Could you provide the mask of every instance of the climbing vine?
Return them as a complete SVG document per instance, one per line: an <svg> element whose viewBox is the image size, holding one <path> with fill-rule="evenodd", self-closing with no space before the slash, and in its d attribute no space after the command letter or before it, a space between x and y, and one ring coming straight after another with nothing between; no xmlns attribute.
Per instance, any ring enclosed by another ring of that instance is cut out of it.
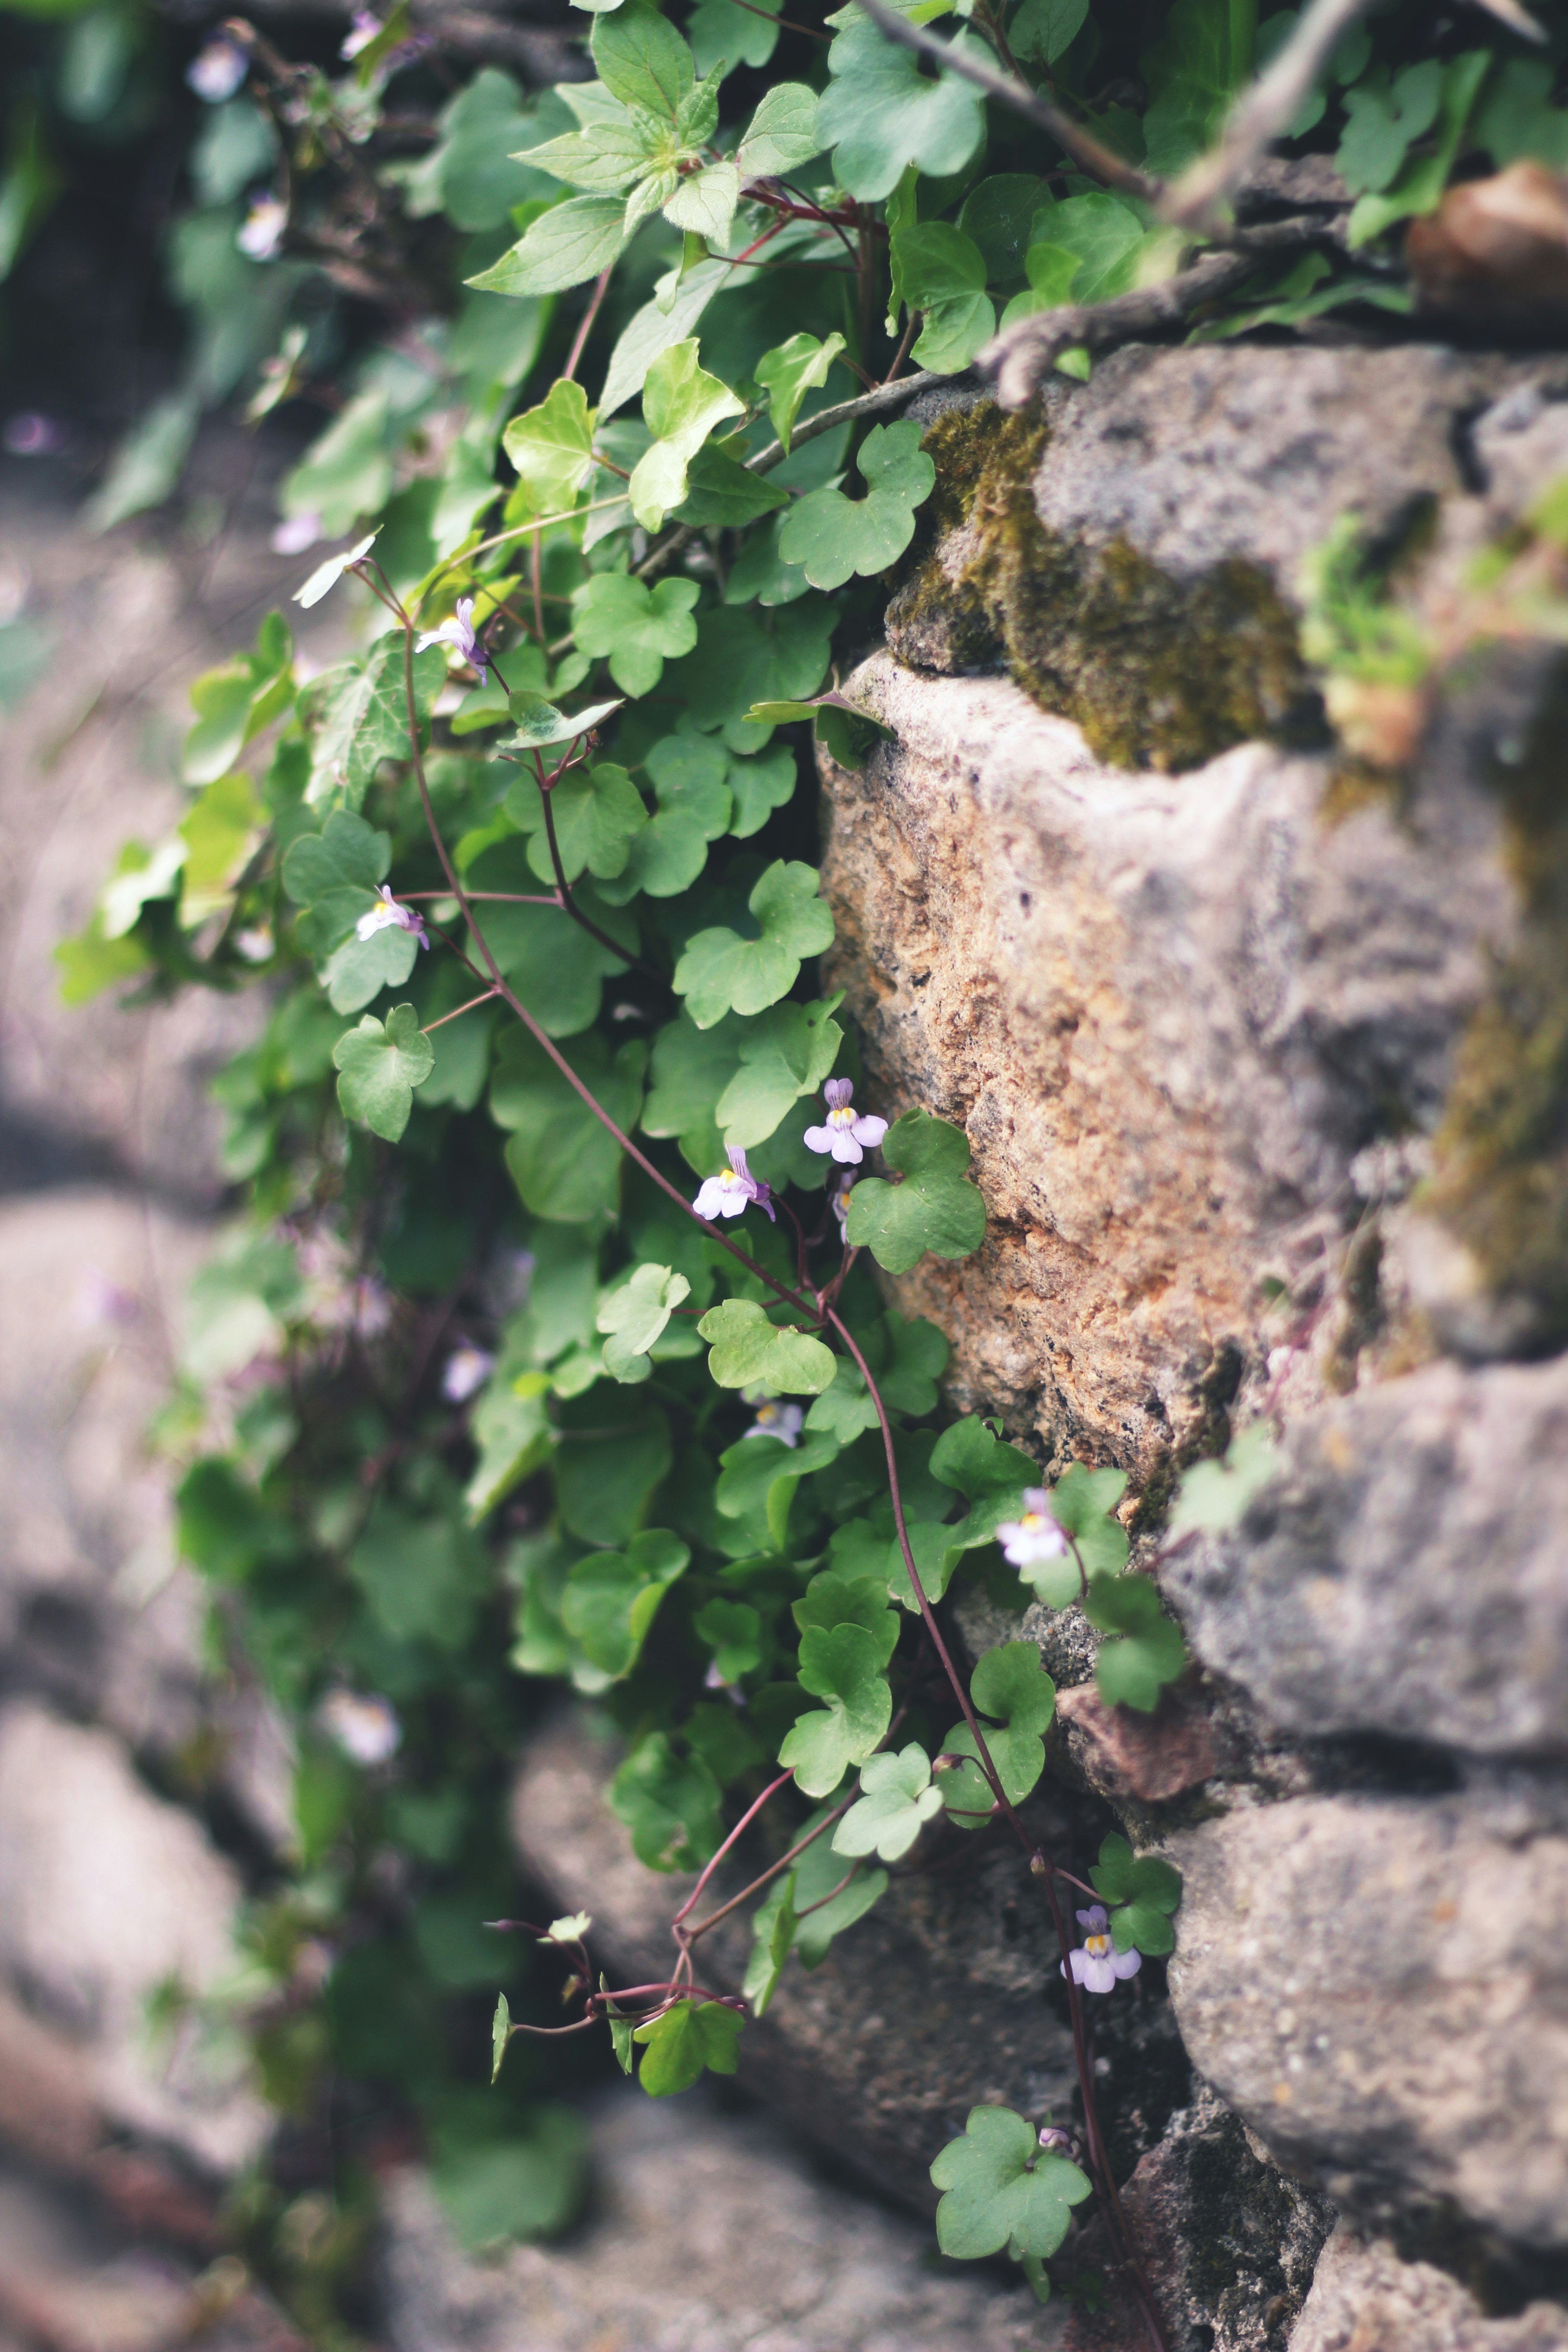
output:
<svg viewBox="0 0 1568 2352"><path fill-rule="evenodd" d="M180 1546L211 1585L215 1643L262 1681L298 1730L295 1851L287 1884L256 1898L238 2009L274 2100L310 2116L339 2076L395 2091L423 2116L447 2204L470 2242L563 2226L582 2182L581 2130L558 2094L595 2041L655 2096L725 2072L791 1963L814 1966L934 1840L1008 1836L1053 1919L1079 2069L1071 2126L984 2106L931 2162L945 2252L1014 2255L1043 2299L1076 2210L1093 2198L1153 2346L1166 2340L1121 2215L1096 2105L1085 2010L1173 1947L1176 1874L1113 1834L1094 1859L1055 1852L1030 1825L1056 1696L1034 1642L1007 1641L961 1669L940 1610L955 1577L1089 1620L1105 1701L1151 1712L1187 1659L1123 1524L1124 1475L1075 1464L1054 1484L987 1419L942 1417L943 1334L889 1307L879 1278L979 1249L986 1221L964 1134L918 1102L879 1100L818 965L835 929L813 861L814 751L862 766L882 732L845 684L935 482L909 397L980 361L1011 398L1133 332L1278 331L1348 304L1385 321L1413 301L1392 237L1437 207L1457 163L1566 152L1550 44L1510 5L1507 56L1412 9L1257 13L1230 0L1139 11L1070 0L903 8L852 0L816 26L746 0L700 0L679 24L642 0L610 0L542 93L492 63L460 76L429 11L356 17L335 66L291 62L241 18L188 63L202 108L174 253L194 337L183 387L132 436L98 498L104 523L168 494L205 402L247 382L252 416L320 399L332 415L279 485L281 550L353 541L311 567L293 603L337 615L339 658L304 664L285 613L195 686L178 831L124 849L86 932L59 950L66 992L261 987L265 1025L220 1078L225 1169L247 1205L194 1289L181 1386L160 1433L181 1464ZM500 1820L507 1765L544 1685L567 1684L621 1739L608 1801L652 1871L694 1873L661 1981L616 1987L595 1961L592 1918L511 1921ZM1275 142L1332 156L1345 201L1247 208L1247 173ZM1319 633L1424 676L1405 623L1365 620L1338 555L1323 568ZM1184 1482L1167 1539L1236 1515L1265 1469L1257 1443ZM741 1994L703 1984L702 1937L750 1904L755 1943ZM348 299L398 317L384 341L348 345ZM479 2042L497 1987L487 2103Z"/></svg>

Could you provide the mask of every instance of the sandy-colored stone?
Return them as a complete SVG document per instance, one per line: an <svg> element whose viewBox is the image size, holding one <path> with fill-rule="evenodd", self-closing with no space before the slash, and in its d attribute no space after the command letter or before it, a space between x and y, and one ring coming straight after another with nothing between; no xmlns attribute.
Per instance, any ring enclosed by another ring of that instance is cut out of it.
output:
<svg viewBox="0 0 1568 2352"><path fill-rule="evenodd" d="M953 1267L931 1259L895 1286L905 1310L930 1313L954 1342L951 1395L1038 1433L1048 1464L1085 1454L1148 1476L1171 1451L1209 1430L1248 1378L1260 1396L1268 1355L1281 1335L1261 1286L1334 1268L1357 1156L1392 1118L1429 1128L1442 1106L1455 1039L1481 993L1489 944L1510 935L1514 898L1500 856L1497 812L1456 761L1439 760L1407 814L1379 803L1327 823L1324 762L1250 744L1181 779L1108 769L1090 757L1079 732L1001 680L922 678L879 654L855 673L847 690L894 732L858 772L827 769L824 875L838 930L827 968L866 1038L871 1099L889 1116L919 1103L965 1127L991 1224L981 1254ZM1323 1391L1324 1349L1304 1352L1293 1399L1305 1405Z"/></svg>
<svg viewBox="0 0 1568 2352"><path fill-rule="evenodd" d="M1426 2263L1404 2263L1386 2241L1363 2242L1342 2224L1322 2251L1306 2304L1289 2339L1289 2352L1568 2352L1568 2310L1540 2301L1510 2318L1488 2318L1460 2282Z"/></svg>

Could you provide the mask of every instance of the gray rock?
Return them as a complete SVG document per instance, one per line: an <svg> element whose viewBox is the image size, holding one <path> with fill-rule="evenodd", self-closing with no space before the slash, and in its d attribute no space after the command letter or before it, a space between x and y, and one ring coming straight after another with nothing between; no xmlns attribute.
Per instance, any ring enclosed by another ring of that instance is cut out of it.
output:
<svg viewBox="0 0 1568 2352"><path fill-rule="evenodd" d="M1191 2058L1281 2162L1313 2175L1339 2205L1363 2218L1446 2204L1482 2230L1536 2247L1568 2246L1568 1838L1545 1834L1510 1843L1483 1808L1463 1799L1309 1798L1234 1813L1168 1842L1185 1884L1169 1980L1178 2020Z"/></svg>
<svg viewBox="0 0 1568 2352"><path fill-rule="evenodd" d="M921 678L880 654L855 672L847 690L894 731L859 772L826 769L825 884L838 924L830 982L844 988L867 1045L870 1097L889 1116L921 1104L964 1126L991 1223L982 1253L958 1265L930 1259L894 1286L906 1312L929 1312L954 1342L952 1397L1038 1433L1047 1458L1113 1460L1145 1477L1175 1449L1223 1439L1230 1401L1263 1392L1268 1356L1287 1342L1281 1400L1300 1411L1396 1346L1418 1361L1422 1334L1391 1305L1356 1322L1354 1273L1338 1236L1352 1216L1352 1163L1393 1118L1429 1130L1442 1109L1456 1040L1482 994L1489 953L1510 938L1517 915L1495 808L1453 746L1434 762L1409 810L1374 802L1324 824L1325 764L1254 743L1181 780L1107 768L1090 755L1079 732L1002 680ZM1266 1276L1303 1302L1283 1319L1269 1307Z"/></svg>
<svg viewBox="0 0 1568 2352"><path fill-rule="evenodd" d="M1568 1517L1568 1359L1537 1366L1493 1366L1472 1371L1444 1362L1331 1404L1286 1430L1279 1473L1236 1530L1175 1549L1161 1574L1203 1664L1237 1681L1276 1724L1304 1736L1369 1731L1500 1757L1568 1753L1568 1581L1562 1564Z"/></svg>
<svg viewBox="0 0 1568 2352"><path fill-rule="evenodd" d="M1310 2294L1289 2341L1289 2352L1563 2352L1568 2346L1568 2313L1560 2305L1539 2301L1513 2317L1488 2318L1460 2282L1426 2263L1404 2263L1386 2241L1362 2242L1342 2225L1331 2237L1320 2258Z"/></svg>
<svg viewBox="0 0 1568 2352"><path fill-rule="evenodd" d="M234 2054L219 2056L194 2024L160 2039L148 2032L147 2003L172 1980L194 1993L207 1991L233 1966L232 1923L241 1889L233 1867L216 1853L193 1816L153 1797L134 1777L120 1744L108 1733L67 1723L23 1699L0 1711L0 1968L35 2011L88 2050L95 2102L115 2124L176 2147L210 2172L233 2172L258 2151L271 2121Z"/></svg>
<svg viewBox="0 0 1568 2352"><path fill-rule="evenodd" d="M1031 2352L1058 2340L1059 2313L1040 2310L1030 2294L984 2267L938 2263L927 2232L816 2178L763 2119L719 2115L700 2095L655 2103L630 2090L603 2096L591 2112L597 2198L586 2224L561 2247L517 2246L484 2263L461 2254L424 2174L402 2170L384 2182L383 2267L392 2352L447 2352L457 2342L479 2352L947 2352L961 2343L983 2352Z"/></svg>
<svg viewBox="0 0 1568 2352"><path fill-rule="evenodd" d="M928 2166L974 2104L1005 2103L1034 2116L1069 2109L1076 2081L1068 2026L1047 2003L1044 1988L1060 1965L1047 1910L1019 1854L993 1846L959 1869L897 1878L877 1907L833 1944L823 1964L809 1973L792 1963L764 2018L748 2024L740 2042L741 2083L877 2189L928 2213L937 2202ZM529 1748L513 1790L512 1837L524 1864L563 1914L586 1909L595 1920L592 1946L635 1983L664 1979L674 1957L668 1925L696 1882L683 1874L653 1874L632 1854L626 1834L604 1799L616 1758L569 1717ZM700 1946L701 1979L720 1991L739 1990L752 1945L748 1913L736 1914ZM1067 1822L1042 1811L1041 1834L1065 1837ZM745 1876L715 1875L717 1900L746 1883ZM1153 2072L1173 2057L1154 2030Z"/></svg>

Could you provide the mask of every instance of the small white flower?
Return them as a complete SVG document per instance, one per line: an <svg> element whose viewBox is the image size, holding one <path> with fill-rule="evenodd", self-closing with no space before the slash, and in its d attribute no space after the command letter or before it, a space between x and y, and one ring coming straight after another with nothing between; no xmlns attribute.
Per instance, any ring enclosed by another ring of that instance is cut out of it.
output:
<svg viewBox="0 0 1568 2352"><path fill-rule="evenodd" d="M345 1754L360 1764L370 1768L387 1762L400 1747L403 1736L401 1723L390 1702L383 1696L340 1689L328 1694L318 1709L319 1721Z"/></svg>
<svg viewBox="0 0 1568 2352"><path fill-rule="evenodd" d="M552 1920L546 1934L537 1939L541 1945L568 1946L581 1941L592 1926L592 1916L586 1911Z"/></svg>
<svg viewBox="0 0 1568 2352"><path fill-rule="evenodd" d="M243 960L254 965L269 961L275 951L275 938L270 925L262 924L254 927L243 929L235 935L235 947Z"/></svg>
<svg viewBox="0 0 1568 2352"><path fill-rule="evenodd" d="M288 219L288 206L282 200L271 193L265 193L253 199L246 220L237 235L237 245L248 257L258 262L271 259L278 255Z"/></svg>
<svg viewBox="0 0 1568 2352"><path fill-rule="evenodd" d="M216 105L225 102L236 93L245 79L249 62L245 51L235 43L221 37L211 40L190 64L184 76L188 86L205 102Z"/></svg>
<svg viewBox="0 0 1568 2352"><path fill-rule="evenodd" d="M455 647L462 658L477 670L481 686L487 682L489 663L486 650L472 626L473 598L458 599L455 614L434 629L422 634L416 643L416 651L419 652L437 643Z"/></svg>
<svg viewBox="0 0 1568 2352"><path fill-rule="evenodd" d="M1108 1913L1102 1905L1077 1910L1077 1919L1087 1930L1083 1945L1073 1949L1069 1956L1072 1979L1087 1990L1099 1994L1111 1992L1117 1980L1130 1978L1141 1969L1142 1955L1136 1950L1119 1952L1108 1930ZM1068 1962L1060 1964L1064 1976L1068 1971Z"/></svg>
<svg viewBox="0 0 1568 2352"><path fill-rule="evenodd" d="M768 1185L751 1175L743 1149L731 1146L727 1151L731 1165L725 1172L705 1179L692 1205L698 1216L709 1220L739 1215L753 1202L763 1209L773 1222L777 1222Z"/></svg>
<svg viewBox="0 0 1568 2352"><path fill-rule="evenodd" d="M284 520L273 530L269 542L272 551L283 555L295 555L306 551L324 536L321 516L317 512L311 512Z"/></svg>
<svg viewBox="0 0 1568 2352"><path fill-rule="evenodd" d="M442 1376L441 1387L443 1397L454 1403L464 1403L479 1391L493 1370L495 1360L491 1353L466 1342L458 1348L448 1359Z"/></svg>
<svg viewBox="0 0 1568 2352"><path fill-rule="evenodd" d="M340 57L346 61L356 58L379 37L384 28L381 21L371 11L355 10L352 28L341 45Z"/></svg>
<svg viewBox="0 0 1568 2352"><path fill-rule="evenodd" d="M355 925L356 938L363 943L384 929L396 927L415 935L423 948L428 950L429 943L422 918L416 910L397 901L387 885L378 886L377 904L360 917Z"/></svg>
<svg viewBox="0 0 1568 2352"><path fill-rule="evenodd" d="M347 570L357 564L366 556L379 533L379 527L345 552L327 559L316 569L293 598L307 609L321 602Z"/></svg>
<svg viewBox="0 0 1568 2352"><path fill-rule="evenodd" d="M862 1160L864 1150L879 1147L887 1134L888 1121L877 1116L857 1114L852 1107L853 1082L847 1078L828 1080L823 1091L829 1108L825 1125L806 1129L803 1140L811 1150L830 1154L836 1161L853 1165Z"/></svg>
<svg viewBox="0 0 1568 2352"><path fill-rule="evenodd" d="M763 1397L758 1401L757 1414L752 1425L744 1433L745 1439L766 1435L775 1437L792 1449L797 1444L805 1418L805 1409L797 1404Z"/></svg>
<svg viewBox="0 0 1568 2352"><path fill-rule="evenodd" d="M1005 1559L1020 1570L1065 1553L1068 1548L1066 1533L1047 1510L1047 1496L1045 1488L1026 1490L1024 1496L1024 1514L1019 1521L1000 1524L994 1531L1003 1547Z"/></svg>

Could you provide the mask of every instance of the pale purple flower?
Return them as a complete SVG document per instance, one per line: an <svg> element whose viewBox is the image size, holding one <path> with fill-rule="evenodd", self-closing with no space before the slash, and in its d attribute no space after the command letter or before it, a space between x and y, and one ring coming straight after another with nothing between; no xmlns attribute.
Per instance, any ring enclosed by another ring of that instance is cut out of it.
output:
<svg viewBox="0 0 1568 2352"><path fill-rule="evenodd" d="M260 964L270 961L275 951L275 938L271 926L265 924L241 929L235 936L234 944L240 957L248 963Z"/></svg>
<svg viewBox="0 0 1568 2352"><path fill-rule="evenodd" d="M853 1085L849 1079L829 1079L823 1091L829 1108L825 1124L805 1129L804 1139L809 1150L830 1154L836 1161L847 1164L859 1163L865 1150L879 1147L888 1131L888 1122L878 1116L857 1114L851 1107Z"/></svg>
<svg viewBox="0 0 1568 2352"><path fill-rule="evenodd" d="M135 1295L90 1263L83 1268L79 1286L76 1311L78 1320L86 1326L116 1326L127 1328L140 1318L141 1305Z"/></svg>
<svg viewBox="0 0 1568 2352"><path fill-rule="evenodd" d="M1027 1489L1023 1496L1024 1513L1019 1521L1000 1524L994 1532L1002 1543L1005 1559L1020 1570L1064 1554L1068 1549L1067 1535L1047 1510L1047 1496L1045 1488Z"/></svg>
<svg viewBox="0 0 1568 2352"><path fill-rule="evenodd" d="M755 1422L744 1433L745 1439L767 1435L776 1438L791 1448L797 1444L805 1418L805 1409L796 1404L764 1397L759 1401Z"/></svg>
<svg viewBox="0 0 1568 2352"><path fill-rule="evenodd" d="M740 1215L752 1202L757 1203L773 1222L777 1222L768 1185L753 1177L749 1171L744 1150L738 1147L728 1148L729 1170L704 1181L693 1203L696 1215L709 1220Z"/></svg>
<svg viewBox="0 0 1568 2352"><path fill-rule="evenodd" d="M445 1366L441 1384L442 1394L450 1402L461 1404L474 1395L489 1377L496 1360L492 1354L469 1343L466 1343L456 1349Z"/></svg>
<svg viewBox="0 0 1568 2352"><path fill-rule="evenodd" d="M53 455L64 446L66 436L64 429L55 419L37 412L25 412L7 417L0 439L7 454L27 457Z"/></svg>
<svg viewBox="0 0 1568 2352"><path fill-rule="evenodd" d="M189 65L185 78L188 86L208 104L221 104L232 97L245 80L249 65L246 52L234 42L220 37L210 41Z"/></svg>
<svg viewBox="0 0 1568 2352"><path fill-rule="evenodd" d="M354 12L351 30L343 39L340 51L341 58L346 61L357 57L379 37L384 28L381 21L372 12L361 9Z"/></svg>
<svg viewBox="0 0 1568 2352"><path fill-rule="evenodd" d="M356 936L361 942L366 941L383 929L396 927L413 934L424 949L428 950L429 943L422 917L417 910L396 901L388 885L378 886L376 905L359 918L355 925Z"/></svg>
<svg viewBox="0 0 1568 2352"><path fill-rule="evenodd" d="M1142 1956L1136 1950L1118 1952L1108 1930L1108 1916L1105 1906L1098 1904L1077 1911L1077 1919L1087 1931L1083 1944L1069 1954L1072 1979L1087 1990L1095 1993L1110 1993L1118 1979L1129 1979L1140 1970ZM1068 1962L1063 1962L1062 1974L1068 1973Z"/></svg>
<svg viewBox="0 0 1568 2352"><path fill-rule="evenodd" d="M253 197L246 221L237 233L236 241L240 250L252 259L260 262L274 258L279 250L288 218L288 208L283 200L268 191Z"/></svg>
<svg viewBox="0 0 1568 2352"><path fill-rule="evenodd" d="M830 1207L840 1229L842 1245L848 1248L847 1224L850 1199L856 1180L847 1169L840 1171L837 1178L836 1189L831 1198Z"/></svg>
<svg viewBox="0 0 1568 2352"><path fill-rule="evenodd" d="M1075 2162L1079 2160L1081 2151L1078 2134L1069 2127L1058 2126L1048 2121L1040 2126L1037 2135L1037 2143L1043 2150L1061 2155Z"/></svg>
<svg viewBox="0 0 1568 2352"><path fill-rule="evenodd" d="M401 1745L403 1734L398 1716L389 1701L379 1695L364 1695L340 1688L329 1694L321 1702L317 1716L323 1728L344 1753L360 1765L372 1767L388 1762Z"/></svg>
<svg viewBox="0 0 1568 2352"><path fill-rule="evenodd" d="M473 599L469 597L458 600L455 614L435 629L425 633L417 640L416 650L422 651L435 644L452 646L477 671L481 686L487 682L489 655L472 625Z"/></svg>
<svg viewBox="0 0 1568 2352"><path fill-rule="evenodd" d="M269 543L273 552L284 555L294 555L306 551L324 536L322 518L317 511L284 519L273 530Z"/></svg>

